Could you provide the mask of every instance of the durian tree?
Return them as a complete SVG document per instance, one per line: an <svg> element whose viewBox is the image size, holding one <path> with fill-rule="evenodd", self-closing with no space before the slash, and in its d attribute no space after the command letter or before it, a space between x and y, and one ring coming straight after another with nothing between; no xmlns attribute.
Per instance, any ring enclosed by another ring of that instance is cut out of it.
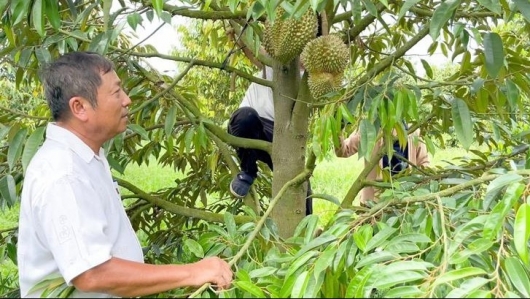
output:
<svg viewBox="0 0 530 299"><path fill-rule="evenodd" d="M110 0L0 0L0 58L14 69L15 86L39 90L38 67L64 52L79 50L96 51L112 59L132 100L129 130L105 145L113 171L121 173L132 163L143 164L158 162L185 174L174 187L148 192L117 176L120 186L126 190L127 211L136 230L145 233L151 245L146 258L157 262L172 262L175 240L184 240L176 252L181 261L191 254L225 254L246 269L233 293L234 297L264 296L263 289L271 296L346 297L409 296L438 297L466 294L477 296L528 296L528 239L530 235L528 195L528 125L530 5L527 0L449 0L445 1L393 0L280 1L238 0L215 1ZM23 185L24 169L43 139L44 127L51 117L43 100L28 113L0 106L0 205L14 206ZM303 217L307 184L318 162L332 154L341 137L359 128L363 140L358 157L370 161L342 199L332 194L317 194L313 197L337 202L337 213L319 237L314 236L318 221L316 215ZM458 147L473 158L462 157L460 163L428 169L412 168L395 182L366 180L367 175L385 152L390 153L394 129L400 141L406 136L401 120L409 123L408 133L419 129L431 154L444 147L447 133L456 137ZM275 108L274 143L236 138L226 133L224 125L251 81L273 88ZM178 16L198 21L193 37L199 47L162 55L148 40L134 45L125 28L135 29L156 17L168 23ZM275 170L263 167L250 195L242 201L234 200L227 191L231 179L238 171L234 147L257 148L271 153ZM439 51L457 66L447 78L440 79L426 58L417 65L407 53L422 41L428 41L426 56ZM355 207L354 200L364 186L377 186L385 190L380 203L370 209ZM175 75L161 74L144 60L155 56L175 64ZM271 82L253 75L266 65L272 67L275 77ZM270 257L274 266L265 268L271 276L253 273ZM379 139L386 145L380 152L373 149ZM197 237L195 231L216 231Z"/></svg>

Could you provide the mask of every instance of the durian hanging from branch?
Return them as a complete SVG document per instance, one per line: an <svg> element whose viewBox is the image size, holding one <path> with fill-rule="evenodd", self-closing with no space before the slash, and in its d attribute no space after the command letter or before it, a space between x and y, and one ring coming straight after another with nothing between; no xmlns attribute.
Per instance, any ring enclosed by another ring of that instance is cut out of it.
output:
<svg viewBox="0 0 530 299"><path fill-rule="evenodd" d="M276 18L274 22L266 21L263 33L263 45L268 54L273 58L284 64L291 62L295 57L299 56L308 42L316 38L318 27L318 21L315 12L309 9L298 20L293 17L285 18L285 10L280 6L275 10Z"/></svg>
<svg viewBox="0 0 530 299"><path fill-rule="evenodd" d="M309 75L308 79L308 83L311 94L315 99L319 99L326 94L339 90L344 76L344 72L349 62L349 51L348 47L339 36L334 34L319 37L310 41L304 48L300 58Z"/></svg>

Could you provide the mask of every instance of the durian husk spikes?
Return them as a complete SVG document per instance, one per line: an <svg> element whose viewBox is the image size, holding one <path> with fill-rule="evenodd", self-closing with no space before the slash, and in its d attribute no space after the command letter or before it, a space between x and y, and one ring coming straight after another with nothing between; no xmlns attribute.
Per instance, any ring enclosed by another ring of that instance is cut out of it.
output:
<svg viewBox="0 0 530 299"><path fill-rule="evenodd" d="M301 55L301 60L306 70L310 73L328 73L335 74L344 72L344 71L348 64L350 55L349 54L349 49L339 36L335 34L330 35L321 36L309 42L304 49Z"/></svg>
<svg viewBox="0 0 530 299"><path fill-rule="evenodd" d="M315 38L318 30L318 21L315 13L310 9L298 20L293 17L283 19L285 10L279 6L276 10L276 19L272 24L267 21L263 32L263 45L265 49L270 56L284 64L291 62L296 57L300 55L307 43Z"/></svg>
<svg viewBox="0 0 530 299"><path fill-rule="evenodd" d="M309 73L308 80L308 85L310 92L314 99L318 100L322 98L326 94L336 91L340 89L342 85L342 81L344 77L343 73L334 74L328 73Z"/></svg>

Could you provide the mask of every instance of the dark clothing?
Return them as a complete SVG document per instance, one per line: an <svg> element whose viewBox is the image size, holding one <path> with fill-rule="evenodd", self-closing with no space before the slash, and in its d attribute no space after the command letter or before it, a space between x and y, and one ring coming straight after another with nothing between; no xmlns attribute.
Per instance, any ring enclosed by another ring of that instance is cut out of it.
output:
<svg viewBox="0 0 530 299"><path fill-rule="evenodd" d="M388 167L392 176L397 174L408 168L408 163L397 156L398 155L393 154L389 162L388 155L385 154L382 158L382 168L384 169ZM398 154L408 160L408 145L407 143L403 149L400 145L398 140L393 143L394 153Z"/></svg>
<svg viewBox="0 0 530 299"><path fill-rule="evenodd" d="M231 117L228 126L228 133L235 136L244 138L264 140L272 143L273 139L274 122L260 117L254 108L248 107L243 107L236 110ZM273 169L271 157L267 152L260 150L244 148L236 148L237 154L241 162L240 169L254 178L257 178L257 160L263 161L265 163L272 169Z"/></svg>
<svg viewBox="0 0 530 299"><path fill-rule="evenodd" d="M241 107L234 112L231 117L228 126L228 133L237 137L262 140L272 142L273 140L274 122L260 117L256 110L250 107ZM266 152L261 150L245 148L236 148L236 152L241 162L240 166L242 170L254 178L257 178L257 161L259 160L265 162L273 171L273 165L270 155ZM309 180L308 183L308 197L306 200L306 215L312 214L312 199L310 196L312 192Z"/></svg>
<svg viewBox="0 0 530 299"><path fill-rule="evenodd" d="M408 154L408 142L404 145L406 146L402 148L398 140L396 140L393 144L394 153L398 155L392 155L391 159L385 154L382 158L382 168L384 169L388 167L392 176L396 175L405 169L408 168L408 164L406 160L402 160L401 156L402 157L408 160L409 159ZM403 120L403 125L406 132L408 129L408 125Z"/></svg>

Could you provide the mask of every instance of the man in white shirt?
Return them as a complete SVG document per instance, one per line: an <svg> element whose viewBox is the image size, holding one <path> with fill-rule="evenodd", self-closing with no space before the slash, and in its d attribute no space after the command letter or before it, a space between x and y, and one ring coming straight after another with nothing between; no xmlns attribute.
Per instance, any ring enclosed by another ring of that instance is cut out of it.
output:
<svg viewBox="0 0 530 299"><path fill-rule="evenodd" d="M141 247L123 207L102 146L107 141L125 130L128 122L128 107L131 101L121 87L120 81L111 62L98 54L86 52L74 52L62 56L46 68L42 74L46 98L55 122L47 125L46 140L33 158L26 172L21 202L19 226L18 260L21 297L40 297L43 290L33 288L40 282L55 275L61 275L67 284L75 286L74 297L139 297L162 292L181 287L201 285L211 283L223 289L231 284L233 274L228 263L216 257L207 258L192 264L170 265L157 265L145 264Z"/></svg>
<svg viewBox="0 0 530 299"><path fill-rule="evenodd" d="M264 140L269 142L273 142L274 120L274 111L273 92L271 88L252 82L249 86L239 107L231 116L228 126L228 133L235 136L244 138ZM235 197L242 198L247 195L257 175L258 170L257 165L258 160L263 161L273 170L272 160L270 156L267 152L260 150L245 148L236 148L236 152L240 160L240 166L241 170L231 182L230 187L230 191ZM309 184L308 189L308 196L306 200L306 215L312 214L312 207L311 188ZM263 75L263 79L272 80L273 76L272 68L266 66Z"/></svg>

